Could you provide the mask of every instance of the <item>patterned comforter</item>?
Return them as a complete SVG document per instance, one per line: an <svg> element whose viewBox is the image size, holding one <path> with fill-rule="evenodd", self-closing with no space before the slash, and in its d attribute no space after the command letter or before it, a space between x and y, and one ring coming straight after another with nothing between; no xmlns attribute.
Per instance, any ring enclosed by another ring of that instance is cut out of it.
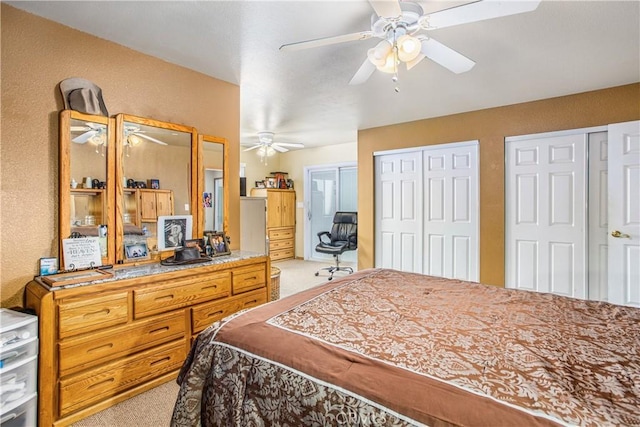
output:
<svg viewBox="0 0 640 427"><path fill-rule="evenodd" d="M177 379L181 385L172 420L172 425L241 426L359 425L363 426L450 425L612 425L640 426L640 309L503 288L382 269L366 270L230 317L213 325L199 335Z"/></svg>

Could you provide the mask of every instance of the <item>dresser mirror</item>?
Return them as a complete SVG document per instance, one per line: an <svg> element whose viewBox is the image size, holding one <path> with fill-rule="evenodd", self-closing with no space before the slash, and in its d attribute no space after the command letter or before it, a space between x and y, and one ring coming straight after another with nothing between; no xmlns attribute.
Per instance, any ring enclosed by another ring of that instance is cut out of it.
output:
<svg viewBox="0 0 640 427"><path fill-rule="evenodd" d="M60 115L59 140L59 175L60 213L59 217L60 253L60 265L65 265L62 247L62 240L71 237L98 237L103 264L113 264L115 257L115 224L114 217L115 211L112 203L107 202L115 199L115 190L114 181L115 171L113 167L115 155L114 144L114 120L106 117L88 115L65 109Z"/></svg>
<svg viewBox="0 0 640 427"><path fill-rule="evenodd" d="M205 231L215 231L228 233L227 225L228 211L228 180L228 149L227 140L223 138L205 135L200 135L198 147L198 162L201 166L198 182L200 200L198 204L199 215L197 235L202 236Z"/></svg>
<svg viewBox="0 0 640 427"><path fill-rule="evenodd" d="M131 257L126 255L126 247L142 243L146 243L149 253L154 254L158 249L158 216L179 216L192 215L193 223L191 234L196 237L198 209L193 206L197 201L196 192L191 190L197 185L196 156L196 131L192 127L122 114L116 117L116 156L117 160L116 177L117 200L116 225L117 231L116 254L117 261L132 261Z"/></svg>

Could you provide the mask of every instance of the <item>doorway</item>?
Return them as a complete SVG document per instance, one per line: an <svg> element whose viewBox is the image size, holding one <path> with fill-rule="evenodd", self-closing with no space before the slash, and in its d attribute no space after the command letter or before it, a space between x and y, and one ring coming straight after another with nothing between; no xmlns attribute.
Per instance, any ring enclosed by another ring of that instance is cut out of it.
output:
<svg viewBox="0 0 640 427"><path fill-rule="evenodd" d="M335 212L340 211L350 211L357 212L357 164L353 162L346 163L305 167L305 243L304 256L305 260L324 261L332 261L332 256L315 252L315 247L319 242L317 234L324 231L330 231L332 226ZM341 262L357 263L357 251L346 251L340 258Z"/></svg>

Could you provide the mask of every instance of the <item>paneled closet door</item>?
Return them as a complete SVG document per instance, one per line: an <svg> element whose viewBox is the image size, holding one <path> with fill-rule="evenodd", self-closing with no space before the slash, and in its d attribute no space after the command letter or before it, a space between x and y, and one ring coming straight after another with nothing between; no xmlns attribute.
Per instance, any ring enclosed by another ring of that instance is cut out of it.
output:
<svg viewBox="0 0 640 427"><path fill-rule="evenodd" d="M412 150L375 154L375 204L376 208L375 223L375 254L376 266L463 280L478 281L479 277L478 261L479 187L479 177L477 161L478 141L427 146Z"/></svg>
<svg viewBox="0 0 640 427"><path fill-rule="evenodd" d="M615 303L640 307L640 121L615 124L608 127L609 184L609 224L608 243L609 247L608 290L608 301Z"/></svg>
<svg viewBox="0 0 640 427"><path fill-rule="evenodd" d="M424 239L423 272L428 275L474 281L479 281L478 266L478 189L477 144L445 144L443 148L426 148L423 155L425 204L424 209Z"/></svg>
<svg viewBox="0 0 640 427"><path fill-rule="evenodd" d="M386 154L375 157L375 199L376 219L375 246L375 267L391 268L408 272L422 273L422 238L423 226L422 151L412 151L393 154Z"/></svg>
<svg viewBox="0 0 640 427"><path fill-rule="evenodd" d="M587 162L585 133L554 133L549 136L545 135L507 139L505 148L506 160L505 170L506 222L506 287L542 292L548 292L571 297L587 298L586 257L586 190L586 172Z"/></svg>

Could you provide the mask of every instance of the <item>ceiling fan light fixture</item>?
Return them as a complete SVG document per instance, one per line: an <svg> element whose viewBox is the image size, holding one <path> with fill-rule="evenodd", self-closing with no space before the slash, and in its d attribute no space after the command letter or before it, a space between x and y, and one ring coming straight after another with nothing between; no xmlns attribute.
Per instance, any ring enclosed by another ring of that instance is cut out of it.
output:
<svg viewBox="0 0 640 427"><path fill-rule="evenodd" d="M413 60L420 55L421 45L420 41L417 38L407 34L400 36L397 41L398 51L398 58L403 62L409 62Z"/></svg>
<svg viewBox="0 0 640 427"><path fill-rule="evenodd" d="M142 141L142 139L138 136L134 134L130 134L127 138L127 142L129 146L135 146L139 145Z"/></svg>
<svg viewBox="0 0 640 427"><path fill-rule="evenodd" d="M394 51L391 51L387 56L384 61L383 65L378 65L376 66L379 71L384 72L390 74L395 74L397 71L397 63L396 56Z"/></svg>
<svg viewBox="0 0 640 427"><path fill-rule="evenodd" d="M388 57L392 50L392 44L386 40L382 40L373 48L369 49L367 55L370 62L377 66L383 66L386 62Z"/></svg>

